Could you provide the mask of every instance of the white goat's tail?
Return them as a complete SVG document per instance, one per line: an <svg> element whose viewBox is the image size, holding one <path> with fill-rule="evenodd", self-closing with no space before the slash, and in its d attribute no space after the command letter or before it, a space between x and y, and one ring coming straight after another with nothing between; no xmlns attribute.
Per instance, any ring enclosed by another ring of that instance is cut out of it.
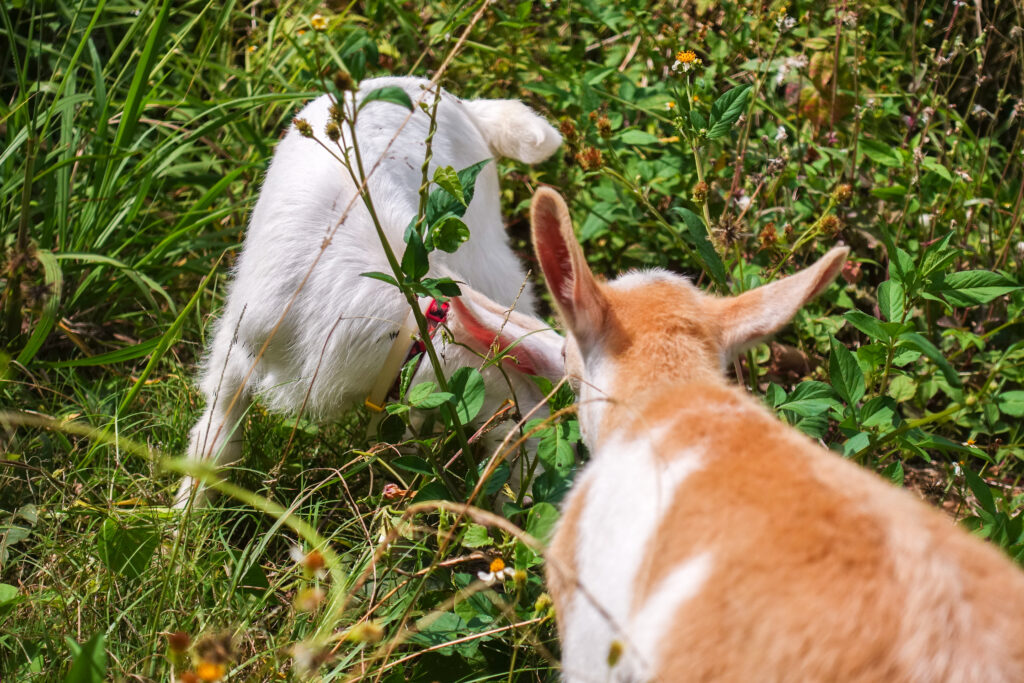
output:
<svg viewBox="0 0 1024 683"><path fill-rule="evenodd" d="M563 141L559 132L542 117L520 101L514 100L485 100L463 101L467 109L491 150L496 156L513 159L531 164L541 162L553 154Z"/></svg>

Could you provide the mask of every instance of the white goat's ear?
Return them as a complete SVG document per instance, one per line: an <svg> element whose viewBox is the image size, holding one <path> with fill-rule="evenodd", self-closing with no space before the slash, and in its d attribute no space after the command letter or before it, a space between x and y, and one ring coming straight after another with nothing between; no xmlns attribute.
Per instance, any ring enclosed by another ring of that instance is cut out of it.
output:
<svg viewBox="0 0 1024 683"><path fill-rule="evenodd" d="M581 345L586 346L600 338L608 310L608 304L584 257L582 250L576 238L565 202L557 192L547 188L540 188L534 195L531 208L531 223L535 250L547 283L565 323Z"/></svg>
<svg viewBox="0 0 1024 683"><path fill-rule="evenodd" d="M793 275L744 293L735 297L713 300L712 306L715 310L722 333L722 339L726 357L730 358L781 328L789 321L802 306L826 289L840 271L847 258L849 247L835 247L811 266Z"/></svg>
<svg viewBox="0 0 1024 683"><path fill-rule="evenodd" d="M498 353L505 353L506 367L513 368L525 374L544 376L555 383L564 376L564 365L561 352L565 340L541 320L515 311L510 312L504 307L466 286L461 284L462 296L452 299L453 314L449 317L448 326L457 342L463 343L481 353L489 353L496 345Z"/></svg>

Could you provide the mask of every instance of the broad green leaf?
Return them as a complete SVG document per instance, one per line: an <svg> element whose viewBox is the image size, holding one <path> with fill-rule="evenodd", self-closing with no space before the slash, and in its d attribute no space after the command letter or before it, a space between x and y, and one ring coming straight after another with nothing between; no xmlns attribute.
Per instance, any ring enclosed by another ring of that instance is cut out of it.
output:
<svg viewBox="0 0 1024 683"><path fill-rule="evenodd" d="M429 241L433 247L452 254L465 242L470 238L470 232L468 227L460 218L450 214L431 225L429 232Z"/></svg>
<svg viewBox="0 0 1024 683"><path fill-rule="evenodd" d="M707 130L708 122L700 111L696 109L691 109L689 115L691 123L695 131Z"/></svg>
<svg viewBox="0 0 1024 683"><path fill-rule="evenodd" d="M526 532L530 534L542 542L547 543L559 517L558 509L550 503L542 502L534 505L530 510L525 528Z"/></svg>
<svg viewBox="0 0 1024 683"><path fill-rule="evenodd" d="M100 559L112 572L131 579L137 579L145 573L154 552L160 541L160 534L154 525L146 524L124 527L116 519L108 518L103 523L97 536L97 548Z"/></svg>
<svg viewBox="0 0 1024 683"><path fill-rule="evenodd" d="M463 367L454 372L448 382L448 388L454 395L455 404L458 417L462 424L467 424L477 416L483 406L485 395L485 387L483 378L476 369Z"/></svg>
<svg viewBox="0 0 1024 683"><path fill-rule="evenodd" d="M425 278L419 283L426 294L436 299L443 301L445 298L458 296L462 293L458 284L450 278Z"/></svg>
<svg viewBox="0 0 1024 683"><path fill-rule="evenodd" d="M409 233L409 237L406 249L402 257L401 266L402 270L407 277L414 281L418 280L425 276L429 270L429 260L428 253L418 233L414 230Z"/></svg>
<svg viewBox="0 0 1024 683"><path fill-rule="evenodd" d="M829 377L833 387L849 406L854 407L863 396L866 389L863 373L853 353L834 337L830 337Z"/></svg>
<svg viewBox="0 0 1024 683"><path fill-rule="evenodd" d="M408 402L414 407L422 409L432 409L451 401L453 394L446 392L437 392L435 382L427 381L418 384L409 391L407 397Z"/></svg>
<svg viewBox="0 0 1024 683"><path fill-rule="evenodd" d="M435 473L428 461L423 458L416 456L409 455L399 457L390 461L392 465L404 470L429 477L434 477Z"/></svg>
<svg viewBox="0 0 1024 683"><path fill-rule="evenodd" d="M647 132L636 129L629 129L618 135L618 140L628 145L643 146L649 146L659 143L659 138L656 136Z"/></svg>
<svg viewBox="0 0 1024 683"><path fill-rule="evenodd" d="M859 147L862 151L870 160L887 167L897 167L902 166L903 162L899 154L888 144L872 139L861 137L858 142Z"/></svg>
<svg viewBox="0 0 1024 683"><path fill-rule="evenodd" d="M945 166L940 163L933 157L926 156L922 161L922 167L935 173L948 182L952 182L953 178L951 173Z"/></svg>
<svg viewBox="0 0 1024 683"><path fill-rule="evenodd" d="M688 209L682 207L678 207L673 210L684 222L689 240L697 249L697 256L708 274L720 288L725 289L726 285L726 271L721 258L708 238L707 231L702 218Z"/></svg>
<svg viewBox="0 0 1024 683"><path fill-rule="evenodd" d="M881 321L858 310L852 310L844 313L844 318L853 326L868 336L876 340L883 341L887 341L889 337Z"/></svg>
<svg viewBox="0 0 1024 683"><path fill-rule="evenodd" d="M883 317L890 322L901 322L904 314L905 298L905 291L903 285L898 280L890 279L880 284L877 291L879 309Z"/></svg>
<svg viewBox="0 0 1024 683"><path fill-rule="evenodd" d="M462 546L470 548L477 548L494 544L489 535L486 527L478 524L472 523L468 527L462 538Z"/></svg>
<svg viewBox="0 0 1024 683"><path fill-rule="evenodd" d="M486 497L495 494L509 479L511 475L511 467L507 461L503 461L493 470L484 483L481 489L481 494ZM479 476L483 474L487 466L486 460L478 465Z"/></svg>
<svg viewBox="0 0 1024 683"><path fill-rule="evenodd" d="M969 306L987 303L998 297L1021 288L1014 281L998 273L982 270L971 270L952 273L941 277L929 284L928 292L940 296L953 306Z"/></svg>
<svg viewBox="0 0 1024 683"><path fill-rule="evenodd" d="M446 218L449 214L461 218L465 213L474 196L476 180L479 174L492 159L485 159L457 172L457 177L462 189L462 198L458 199L443 188L438 188L432 191L428 197L425 213L425 219L428 227L432 226L442 218Z"/></svg>
<svg viewBox="0 0 1024 683"><path fill-rule="evenodd" d="M992 494L988 486L981 477L968 467L963 465L963 472L966 482L975 496L981 508L994 516L997 512Z"/></svg>
<svg viewBox="0 0 1024 683"><path fill-rule="evenodd" d="M105 635L101 632L95 635L86 643L79 645L69 638L66 639L72 652L72 666L64 679L65 683L103 683L106 677L107 657L105 650Z"/></svg>
<svg viewBox="0 0 1024 683"><path fill-rule="evenodd" d="M808 380L800 383L788 397L776 406L780 409L787 410L803 417L813 417L827 412L829 408L838 405L833 388L822 382Z"/></svg>
<svg viewBox="0 0 1024 683"><path fill-rule="evenodd" d="M436 168L433 177L433 182L443 189L465 206L467 203L465 200L462 186L457 173L452 166L449 166Z"/></svg>
<svg viewBox="0 0 1024 683"><path fill-rule="evenodd" d="M896 486L902 487L904 482L904 469L901 460L896 460L884 469L881 474L892 481Z"/></svg>
<svg viewBox="0 0 1024 683"><path fill-rule="evenodd" d="M942 354L940 350L929 341L918 333L911 332L907 332L899 335L898 339L902 342L911 346L926 356L937 365L948 383L952 386L958 388L963 387L962 382L958 374Z"/></svg>
<svg viewBox="0 0 1024 683"><path fill-rule="evenodd" d="M724 136L732 130L733 126L746 109L747 101L751 85L740 85L722 94L712 105L707 135L707 139L714 139Z"/></svg>
<svg viewBox="0 0 1024 683"><path fill-rule="evenodd" d="M443 484L438 481L432 481L421 487L417 492L412 501L414 503L441 500L449 500L451 496Z"/></svg>
<svg viewBox="0 0 1024 683"><path fill-rule="evenodd" d="M1017 390L1004 392L996 398L996 403L999 409L1003 414L1015 417L1024 417L1024 391Z"/></svg>
<svg viewBox="0 0 1024 683"><path fill-rule="evenodd" d="M396 86L389 86L376 89L365 95L358 106L359 111L374 101L389 102L402 106L412 112L413 106L411 99L403 88Z"/></svg>

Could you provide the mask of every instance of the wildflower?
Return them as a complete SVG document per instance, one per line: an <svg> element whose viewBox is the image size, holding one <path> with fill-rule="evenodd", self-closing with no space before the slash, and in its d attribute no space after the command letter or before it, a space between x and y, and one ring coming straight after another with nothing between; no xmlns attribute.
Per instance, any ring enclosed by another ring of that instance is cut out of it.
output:
<svg viewBox="0 0 1024 683"><path fill-rule="evenodd" d="M393 483L388 483L383 487L382 494L386 500L396 500L408 495L409 491L408 490L402 489Z"/></svg>
<svg viewBox="0 0 1024 683"><path fill-rule="evenodd" d="M781 13L776 22L776 28L780 33L784 34L790 31L795 27L797 23L796 19L784 13Z"/></svg>
<svg viewBox="0 0 1024 683"><path fill-rule="evenodd" d="M552 601L548 593L542 593L535 602L534 609L534 613L539 614L545 612L552 607Z"/></svg>
<svg viewBox="0 0 1024 683"><path fill-rule="evenodd" d="M502 581L508 578L514 578L515 572L512 568L506 567L504 562L500 557L495 559L490 563L488 572L478 572L477 575L480 580L489 585L493 585L496 581Z"/></svg>
<svg viewBox="0 0 1024 683"><path fill-rule="evenodd" d="M214 683L221 680L226 675L226 666L222 663L202 660L196 668L196 674L200 680L206 683Z"/></svg>
<svg viewBox="0 0 1024 683"><path fill-rule="evenodd" d="M742 213L746 212L750 206L752 201L750 196L743 193L736 197L735 198L735 202L739 208Z"/></svg>
<svg viewBox="0 0 1024 683"><path fill-rule="evenodd" d="M846 282L850 284L855 284L860 281L862 274L862 266L860 262L847 261L842 268L841 275Z"/></svg>
<svg viewBox="0 0 1024 683"><path fill-rule="evenodd" d="M325 592L319 588L304 588L298 592L293 603L296 610L300 612L314 612L324 600L326 596Z"/></svg>
<svg viewBox="0 0 1024 683"><path fill-rule="evenodd" d="M682 50L676 53L674 64L672 66L672 71L677 71L681 69L684 73L688 72L693 68L702 65L702 60L696 56L695 52L691 50Z"/></svg>
<svg viewBox="0 0 1024 683"><path fill-rule="evenodd" d="M821 219L820 226L822 233L829 235L834 235L838 233L841 228L840 220L833 213L825 216Z"/></svg>
<svg viewBox="0 0 1024 683"><path fill-rule="evenodd" d="M775 134L774 139L776 143L784 142L788 137L787 131L783 125L779 125Z"/></svg>
<svg viewBox="0 0 1024 683"><path fill-rule="evenodd" d="M961 169L957 169L953 172L959 177L966 182L972 182L972 179L970 175L966 170Z"/></svg>
<svg viewBox="0 0 1024 683"><path fill-rule="evenodd" d="M780 64L775 79L777 86L780 85L787 75L791 72L797 71L807 66L809 60L805 54L792 57L786 57Z"/></svg>
<svg viewBox="0 0 1024 683"><path fill-rule="evenodd" d="M257 49L258 48L254 45L248 45L247 49L249 53L254 53Z"/></svg>
<svg viewBox="0 0 1024 683"><path fill-rule="evenodd" d="M322 578L326 576L325 565L325 558L319 550L313 549L308 553L304 553L300 546L292 546L288 553L291 559L302 567L307 575Z"/></svg>
<svg viewBox="0 0 1024 683"><path fill-rule="evenodd" d="M964 446L971 447L975 447L976 443L976 442L975 438L971 437L964 442L963 443Z"/></svg>
<svg viewBox="0 0 1024 683"><path fill-rule="evenodd" d="M965 463L964 459L954 463L953 464L953 468L956 476L963 476L963 466Z"/></svg>
<svg viewBox="0 0 1024 683"><path fill-rule="evenodd" d="M925 19L924 19L923 23L926 28L932 28L934 25L934 20L930 19L931 18L927 18Z"/></svg>
<svg viewBox="0 0 1024 683"><path fill-rule="evenodd" d="M668 101L670 102L666 102L665 106L667 110L674 110L677 104L673 101Z"/></svg>
<svg viewBox="0 0 1024 683"><path fill-rule="evenodd" d="M376 643L382 640L384 636L384 628L376 621L371 620L355 624L345 635L345 639L352 642L357 642Z"/></svg>
<svg viewBox="0 0 1024 683"><path fill-rule="evenodd" d="M319 13L314 13L310 19L310 23L313 28L318 31L324 31L328 25L328 21L326 17Z"/></svg>

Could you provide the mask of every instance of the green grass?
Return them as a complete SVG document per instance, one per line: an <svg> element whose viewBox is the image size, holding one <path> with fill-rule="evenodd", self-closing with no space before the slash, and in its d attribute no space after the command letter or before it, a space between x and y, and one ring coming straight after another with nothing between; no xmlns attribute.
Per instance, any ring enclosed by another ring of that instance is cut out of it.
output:
<svg viewBox="0 0 1024 683"><path fill-rule="evenodd" d="M405 460L367 438L365 413L326 426L250 411L246 453L215 506L181 519L167 511L190 428L202 408L191 380L274 143L302 102L323 91L334 73L441 75L442 86L465 97L517 97L562 125L565 152L536 169L502 163L504 213L524 259L532 259L524 227L531 188L545 182L565 193L595 273L655 265L685 272L710 291L735 294L806 265L840 239L853 247L853 266L775 340L742 358L739 378L790 424L900 484L932 476L931 495L979 533L1024 561L1022 418L1024 414L1024 241L1023 36L1020 4L848 3L843 11L824 3L769 7L656 2L639 9L620 3L493 4L465 3L370 2L328 10L313 3L69 2L0 5L0 330L2 455L0 476L0 678L6 680L166 680L211 654L217 634L230 634L229 680L302 680L294 659L332 651L317 671L322 680L555 680L558 645L534 538L550 530L576 458L574 420L568 413L540 426L547 474L531 486L532 510L505 506L500 515L385 498L383 484L464 501L477 476L459 461L441 481L429 464L455 455L456 439L433 435L403 445ZM497 589L481 589L474 576L496 556L523 573ZM329 573L321 578L297 565L288 551L320 545ZM670 68L680 49L694 49L702 64L687 73ZM185 631L194 644L182 655L169 650L168 634ZM312 27L317 10L328 19L324 31Z"/></svg>

